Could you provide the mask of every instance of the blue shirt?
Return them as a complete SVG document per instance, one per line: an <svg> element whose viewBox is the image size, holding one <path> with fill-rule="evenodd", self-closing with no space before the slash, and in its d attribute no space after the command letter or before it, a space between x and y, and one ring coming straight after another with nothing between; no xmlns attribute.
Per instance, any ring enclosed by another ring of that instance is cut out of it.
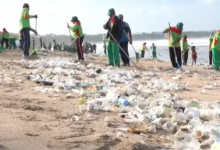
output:
<svg viewBox="0 0 220 150"><path fill-rule="evenodd" d="M129 41L128 36L129 35L125 35L132 31L130 29L130 28L128 23L124 22L122 22L122 32L121 41L120 39L119 43L124 42L128 42Z"/></svg>

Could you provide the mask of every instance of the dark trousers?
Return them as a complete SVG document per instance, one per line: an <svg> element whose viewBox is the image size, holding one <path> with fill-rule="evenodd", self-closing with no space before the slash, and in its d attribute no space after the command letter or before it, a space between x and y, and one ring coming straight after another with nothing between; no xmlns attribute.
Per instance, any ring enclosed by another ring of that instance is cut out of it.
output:
<svg viewBox="0 0 220 150"><path fill-rule="evenodd" d="M16 43L14 42L11 44L10 44L9 48L11 49L15 49L16 47Z"/></svg>
<svg viewBox="0 0 220 150"><path fill-rule="evenodd" d="M141 51L141 58L144 58L145 54L145 51Z"/></svg>
<svg viewBox="0 0 220 150"><path fill-rule="evenodd" d="M188 50L182 52L183 65L187 65L188 55Z"/></svg>
<svg viewBox="0 0 220 150"><path fill-rule="evenodd" d="M120 55L122 60L124 64L125 65L130 64L129 60L128 56L129 58L128 46L128 42L121 42L120 45L121 49L120 47Z"/></svg>
<svg viewBox="0 0 220 150"><path fill-rule="evenodd" d="M183 65L182 64L181 51L180 47L176 48L175 49L175 53L174 51L174 48L173 47L169 47L169 52L170 58L172 65L174 68L178 68L175 56L175 54L176 51L176 55L179 66Z"/></svg>
<svg viewBox="0 0 220 150"><path fill-rule="evenodd" d="M6 46L6 50L9 46L9 40L5 38L2 38L1 45L2 48L4 46L4 42Z"/></svg>
<svg viewBox="0 0 220 150"><path fill-rule="evenodd" d="M210 49L209 54L209 65L212 65L212 60L213 62L212 58L213 56L212 55L212 51Z"/></svg>
<svg viewBox="0 0 220 150"><path fill-rule="evenodd" d="M82 45L84 37L85 36L81 37L77 39L75 39L74 44L77 50L78 58L78 60L84 60L84 57Z"/></svg>
<svg viewBox="0 0 220 150"><path fill-rule="evenodd" d="M21 48L23 50L22 44L23 46L22 41L23 40L19 40L20 42L20 47L18 48Z"/></svg>
<svg viewBox="0 0 220 150"><path fill-rule="evenodd" d="M28 28L24 28L21 30L22 40L22 48L25 56L29 56L30 42L30 31L29 33L30 29Z"/></svg>

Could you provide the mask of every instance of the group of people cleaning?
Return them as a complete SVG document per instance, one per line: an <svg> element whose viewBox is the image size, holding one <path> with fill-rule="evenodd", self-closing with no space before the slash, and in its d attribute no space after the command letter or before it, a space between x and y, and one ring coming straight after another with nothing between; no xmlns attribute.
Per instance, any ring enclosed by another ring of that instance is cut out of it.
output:
<svg viewBox="0 0 220 150"><path fill-rule="evenodd" d="M108 12L109 19L107 21L103 26L104 29L107 30L106 42L108 43L106 47L108 55L108 65L120 67L120 55L123 62L123 66L130 66L130 62L128 50L128 43L132 44L132 37L131 30L129 24L124 21L123 15L119 15L117 16L115 11L112 7ZM181 22L175 26L166 28L162 33L169 33L169 40L168 44L170 59L173 67L178 68L182 66L187 64L188 55L189 47L187 40L187 35L182 36L183 27L183 23ZM28 58L29 54L30 42L30 31L32 31L37 35L37 31L33 30L30 25L30 18L37 18L37 15L30 15L29 12L30 6L26 3L24 3L22 11L20 21L20 30L22 37L21 39L22 43L22 48L24 52L23 58ZM72 32L72 40L74 44L77 51L78 57L78 61L84 61L84 57L82 45L84 37L82 26L80 21L77 16L73 16L71 20L72 25L67 24L67 28ZM210 63L211 65L213 60L215 70L219 70L220 62L220 30L213 34L210 38ZM196 64L197 55L195 46L191 46L192 54L192 60L193 60L192 64L194 63ZM152 47L152 54L153 58L157 58L156 47L153 42ZM144 43L142 47L142 52L141 56L144 57L146 48L146 43ZM8 38L6 37L7 33L4 37Z"/></svg>
<svg viewBox="0 0 220 150"><path fill-rule="evenodd" d="M16 39L15 37L10 37L10 33L5 29L7 28L3 28L3 30L4 31L0 32L1 49L3 49L5 44L5 48L9 49L15 49L16 47L16 41L15 43Z"/></svg>
<svg viewBox="0 0 220 150"><path fill-rule="evenodd" d="M192 55L192 66L194 63L196 64L197 57L196 48L195 46L189 46L187 40L187 35L183 34L185 35L182 34L183 28L183 23L181 22L174 27L169 27L166 29L165 29L163 33L168 33L169 35L169 50L170 58L172 65L174 68L178 68L181 67L182 64L184 65L186 65L187 64L189 47L191 47ZM214 34L214 33L210 36L209 41L210 41L209 48L209 63L211 66L213 61L215 71L216 70L219 70L220 64L220 30ZM183 59L183 63L182 62L182 58ZM177 61L176 59L177 57Z"/></svg>

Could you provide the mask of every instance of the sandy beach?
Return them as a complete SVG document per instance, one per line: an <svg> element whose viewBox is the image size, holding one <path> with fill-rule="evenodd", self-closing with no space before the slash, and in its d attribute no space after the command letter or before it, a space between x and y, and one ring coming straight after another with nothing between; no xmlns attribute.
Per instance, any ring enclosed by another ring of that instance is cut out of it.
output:
<svg viewBox="0 0 220 150"><path fill-rule="evenodd" d="M0 80L1 78L0 92L0 149L5 150L145 150L156 149L149 146L155 146L168 149L173 147L173 135L159 130L155 133L146 133L147 136L132 133L120 132L115 128L124 122L123 118L118 116L116 112L102 112L98 111L81 113L79 110L78 99L80 98L78 94L71 93L71 96L67 96L69 92L65 90L60 90L60 92L55 94L49 94L40 92L36 92L35 87L40 85L27 79L32 69L25 68L13 62L13 60L21 60L21 51L15 50L6 50L6 52L0 53ZM148 72L152 72L157 75L148 78L153 79L157 79L162 78L167 81L175 82L185 90L177 91L170 91L171 94L177 94L180 99L203 101L215 101L219 100L220 96L219 90L213 90L203 89L208 85L220 85L220 74L211 69L202 68L201 66L193 66L189 65L184 67L184 70L188 70L187 73L182 73L178 74L171 67L170 62L154 60L142 60L137 64L140 72L144 71ZM86 64L91 63L97 64L103 67L107 64L107 58L103 56L86 55ZM63 53L58 52L47 57L72 57L63 55ZM80 120L76 121L71 120L72 116L78 116ZM108 122L104 121L106 117L114 121ZM129 70L135 69L135 66L125 68ZM172 78L179 75L178 80ZM83 80L87 77L77 77ZM120 69L125 69L121 67Z"/></svg>

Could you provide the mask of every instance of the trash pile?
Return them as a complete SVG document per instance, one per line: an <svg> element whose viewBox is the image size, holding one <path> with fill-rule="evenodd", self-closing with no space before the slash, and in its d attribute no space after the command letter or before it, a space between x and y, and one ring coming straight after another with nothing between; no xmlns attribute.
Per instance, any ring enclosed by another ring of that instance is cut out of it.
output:
<svg viewBox="0 0 220 150"><path fill-rule="evenodd" d="M185 85L181 86L174 82L164 80L156 74L152 72L141 72L134 70L124 70L120 68L104 67L92 64L86 66L79 63L74 63L73 60L65 58L47 58L33 61L13 61L16 63L28 68L33 69L30 75L30 80L43 83L51 87L52 90L44 90L44 93L53 92L59 93L60 90L67 90L79 95L79 111L82 113L88 111L108 111L117 112L119 116L123 118L125 123L123 126L118 127L118 130L140 134L151 133L156 134L157 130L162 130L174 136L174 143L172 147L174 149L182 149L186 148L195 150L211 148L217 145L219 148L220 131L219 112L220 106L217 102L207 103L201 103L195 100L191 101L180 99L176 93L185 89ZM105 118L105 122L109 122L109 118ZM42 89L38 88L38 92Z"/></svg>

